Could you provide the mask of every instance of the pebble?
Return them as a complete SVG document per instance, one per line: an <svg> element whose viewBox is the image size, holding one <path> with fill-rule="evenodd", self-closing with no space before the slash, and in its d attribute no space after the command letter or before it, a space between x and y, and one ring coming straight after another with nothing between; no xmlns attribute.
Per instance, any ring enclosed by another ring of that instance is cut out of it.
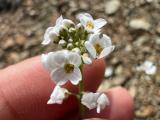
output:
<svg viewBox="0 0 160 120"><path fill-rule="evenodd" d="M123 71L123 67L120 65L116 68L115 73L117 75L122 75L124 70Z"/></svg>
<svg viewBox="0 0 160 120"><path fill-rule="evenodd" d="M25 44L26 40L25 36L21 35L22 34L17 34L15 37L15 41L17 45L21 45L20 46Z"/></svg>
<svg viewBox="0 0 160 120"><path fill-rule="evenodd" d="M141 18L136 18L129 21L129 26L134 29L140 29L145 30L149 30L151 26L149 22L145 19Z"/></svg>
<svg viewBox="0 0 160 120"><path fill-rule="evenodd" d="M103 82L99 87L97 91L102 92L106 91L107 90L112 87L112 83L107 80L103 81Z"/></svg>
<svg viewBox="0 0 160 120"><path fill-rule="evenodd" d="M12 39L14 38L9 37L6 41L4 45L2 47L3 49L7 49L14 46L15 44L14 40Z"/></svg>
<svg viewBox="0 0 160 120"><path fill-rule="evenodd" d="M105 6L105 10L106 14L110 15L116 13L120 7L120 1L118 0L111 0L107 2L106 2Z"/></svg>
<svg viewBox="0 0 160 120"><path fill-rule="evenodd" d="M146 43L150 40L148 36L146 35L138 37L136 41L133 43L137 46L141 46Z"/></svg>
<svg viewBox="0 0 160 120"><path fill-rule="evenodd" d="M135 97L137 93L137 88L134 86L132 86L129 88L129 92L132 97L135 98Z"/></svg>
<svg viewBox="0 0 160 120"><path fill-rule="evenodd" d="M152 115L153 115L154 111L155 111L153 106L149 105L150 106L144 106L139 109L141 110L136 111L136 116L142 118L146 118Z"/></svg>
<svg viewBox="0 0 160 120"><path fill-rule="evenodd" d="M10 53L10 54L8 58L8 62L10 63L14 63L19 61L20 59L19 54L17 52L14 52Z"/></svg>
<svg viewBox="0 0 160 120"><path fill-rule="evenodd" d="M107 67L105 70L105 74L104 75L106 78L112 76L113 72L113 67Z"/></svg>
<svg viewBox="0 0 160 120"><path fill-rule="evenodd" d="M156 44L160 45L160 37L158 37L155 39L156 43Z"/></svg>
<svg viewBox="0 0 160 120"><path fill-rule="evenodd" d="M112 83L113 87L114 86L122 85L126 80L126 78L125 77L121 75L122 76L114 77L114 78L111 83Z"/></svg>

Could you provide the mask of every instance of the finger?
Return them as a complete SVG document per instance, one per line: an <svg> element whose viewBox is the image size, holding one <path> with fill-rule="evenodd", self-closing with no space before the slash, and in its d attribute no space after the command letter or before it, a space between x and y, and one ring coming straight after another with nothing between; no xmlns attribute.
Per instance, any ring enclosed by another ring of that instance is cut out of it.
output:
<svg viewBox="0 0 160 120"><path fill-rule="evenodd" d="M116 87L118 88L114 88L106 92L107 95L109 99L110 103L111 104L107 107L99 114L96 113L96 110L89 111L86 116L88 118L92 117L103 118L111 120L131 120L133 119L134 109L133 100L132 98L127 91L128 90L122 89L124 88Z"/></svg>
<svg viewBox="0 0 160 120"><path fill-rule="evenodd" d="M87 119L83 119L86 120L107 120L107 119L95 118L91 118Z"/></svg>
<svg viewBox="0 0 160 120"><path fill-rule="evenodd" d="M76 104L76 100L74 98L70 98L64 103L63 107L59 105L55 105L51 106L46 104L52 91L54 87L53 83L50 79L49 74L43 67L39 57L35 57L15 65L9 67L5 69L0 71L0 95L3 96L0 102L4 107L5 111L3 114L4 116L0 115L0 117L2 117L7 120L7 116L14 117L11 119L17 119L18 118L30 120L36 119L41 120L46 120L58 118L59 116L64 114L69 109L73 109L74 105ZM97 87L100 83L103 76L105 65L104 60L99 60L101 61L95 61L92 66L85 66L84 75L85 75L84 79L85 79L87 85L85 86L87 90L95 91ZM76 91L76 87L71 86L71 84L67 84L67 88L71 90ZM94 85L93 83L94 80Z"/></svg>

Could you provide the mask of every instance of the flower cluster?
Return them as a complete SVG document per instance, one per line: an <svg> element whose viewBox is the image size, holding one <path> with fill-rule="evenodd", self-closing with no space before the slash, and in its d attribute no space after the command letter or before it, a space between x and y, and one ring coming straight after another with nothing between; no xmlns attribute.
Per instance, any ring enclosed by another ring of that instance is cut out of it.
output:
<svg viewBox="0 0 160 120"><path fill-rule="evenodd" d="M97 108L97 113L100 113L101 110L105 108L105 106L109 104L109 101L106 95L102 93L96 93L81 91L76 95L70 92L66 89L61 87L69 81L74 85L78 85L78 84L82 83L81 85L83 85L83 77L82 71L84 63L85 64L92 64L93 60L103 58L107 56L114 50L114 46L113 46L110 38L106 35L101 33L101 29L107 22L103 19L102 18L94 20L92 16L88 13L78 14L78 18L80 22L76 25L72 20L67 19L63 19L61 15L56 21L56 23L54 27L49 27L46 31L44 35L44 39L42 43L44 45L55 44L61 47L63 50L58 51L54 52L50 52L47 54L43 54L42 57L42 62L45 68L51 72L51 78L55 83L57 85L54 89L52 93L48 102L48 104L62 104L62 103L65 98L66 100L69 95L75 95L79 100L80 98L81 104L82 104L88 108L91 109Z"/></svg>

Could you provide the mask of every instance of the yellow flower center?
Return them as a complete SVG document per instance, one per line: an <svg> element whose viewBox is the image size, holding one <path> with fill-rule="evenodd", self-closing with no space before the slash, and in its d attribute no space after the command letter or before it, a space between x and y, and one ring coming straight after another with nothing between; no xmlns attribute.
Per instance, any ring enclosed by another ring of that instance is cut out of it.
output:
<svg viewBox="0 0 160 120"><path fill-rule="evenodd" d="M86 24L86 27L89 29L93 29L94 28L94 24L90 21L89 20Z"/></svg>
<svg viewBox="0 0 160 120"><path fill-rule="evenodd" d="M103 47L99 44L98 43L94 45L95 48L98 55L100 55L101 51L102 53Z"/></svg>
<svg viewBox="0 0 160 120"><path fill-rule="evenodd" d="M74 65L72 64L65 64L64 67L65 72L68 73L72 73L74 69Z"/></svg>

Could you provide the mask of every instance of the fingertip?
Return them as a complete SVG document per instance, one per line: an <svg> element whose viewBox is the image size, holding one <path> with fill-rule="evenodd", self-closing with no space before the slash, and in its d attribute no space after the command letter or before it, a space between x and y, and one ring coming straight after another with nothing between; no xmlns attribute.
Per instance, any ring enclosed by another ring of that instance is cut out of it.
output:
<svg viewBox="0 0 160 120"><path fill-rule="evenodd" d="M117 88L113 88L106 92L107 97L108 96L110 104L108 105L110 106L106 106L106 108L99 114L96 113L96 110L89 111L86 116L87 118L90 117L94 117L103 118L111 120L132 120L134 115L134 105L132 97L130 95L126 89L119 87L115 87Z"/></svg>
<svg viewBox="0 0 160 120"><path fill-rule="evenodd" d="M127 90L121 87L116 87L118 88L114 88L108 91L107 94L109 98L110 102L110 108L109 119L112 120L120 120L118 119L125 120L131 120L133 119L134 111L134 104L133 99Z"/></svg>

